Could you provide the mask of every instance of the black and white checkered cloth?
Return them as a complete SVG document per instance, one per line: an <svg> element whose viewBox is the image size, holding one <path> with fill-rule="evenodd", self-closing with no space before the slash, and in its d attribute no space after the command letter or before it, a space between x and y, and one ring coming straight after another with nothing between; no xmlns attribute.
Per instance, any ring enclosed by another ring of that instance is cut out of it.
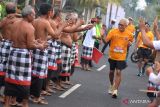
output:
<svg viewBox="0 0 160 107"><path fill-rule="evenodd" d="M6 66L10 52L11 48L12 42L8 40L2 40L0 43L0 47L1 45L0 50L0 72L5 72L6 70Z"/></svg>
<svg viewBox="0 0 160 107"><path fill-rule="evenodd" d="M75 60L76 54L76 43L74 42L72 43L71 56L71 65L73 65Z"/></svg>
<svg viewBox="0 0 160 107"><path fill-rule="evenodd" d="M48 43L49 43L48 50L48 69L53 70L57 70L56 56L56 48L57 42L54 40L49 40Z"/></svg>
<svg viewBox="0 0 160 107"><path fill-rule="evenodd" d="M82 54L81 57L85 59L90 60L92 59L93 48L89 47L83 46Z"/></svg>
<svg viewBox="0 0 160 107"><path fill-rule="evenodd" d="M7 67L6 76L5 78L6 82L7 82L19 85L30 85L31 81L30 83L31 79L31 67L32 69L31 62L31 55L29 51L27 50L29 49L22 49L16 48L12 48L10 52L10 54L8 60Z"/></svg>
<svg viewBox="0 0 160 107"><path fill-rule="evenodd" d="M70 76L71 64L70 57L71 59L71 48L70 48L67 46L63 44L62 45L62 69L61 76Z"/></svg>
<svg viewBox="0 0 160 107"><path fill-rule="evenodd" d="M157 85L149 81L148 82L147 86L149 90L152 89L152 90L156 90Z"/></svg>
<svg viewBox="0 0 160 107"><path fill-rule="evenodd" d="M56 59L61 59L61 55L62 51L61 46L61 42L59 41L55 41L57 42L56 49Z"/></svg>
<svg viewBox="0 0 160 107"><path fill-rule="evenodd" d="M47 72L48 74L47 70L48 72L48 53L47 49L43 50L36 49L32 51L32 61L33 59L32 64L32 75L37 77L42 78L42 79L47 77Z"/></svg>

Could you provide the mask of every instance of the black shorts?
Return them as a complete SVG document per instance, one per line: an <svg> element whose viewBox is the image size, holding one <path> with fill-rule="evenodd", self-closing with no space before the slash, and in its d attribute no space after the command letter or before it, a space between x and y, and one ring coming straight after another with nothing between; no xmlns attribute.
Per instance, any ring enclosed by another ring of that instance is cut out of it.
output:
<svg viewBox="0 0 160 107"><path fill-rule="evenodd" d="M149 59L151 55L152 52L151 49L144 48L140 47L137 52L139 58L145 59Z"/></svg>
<svg viewBox="0 0 160 107"><path fill-rule="evenodd" d="M4 86L5 84L4 78L6 78L4 76L0 76L0 87Z"/></svg>
<svg viewBox="0 0 160 107"><path fill-rule="evenodd" d="M30 90L30 86L25 86L13 84L6 82L5 85L5 89L4 93L6 96L10 96L17 97L23 99L28 99Z"/></svg>
<svg viewBox="0 0 160 107"><path fill-rule="evenodd" d="M127 67L126 62L127 61L119 61L111 59L108 59L110 66L110 70L116 70L114 69L122 70L126 68Z"/></svg>

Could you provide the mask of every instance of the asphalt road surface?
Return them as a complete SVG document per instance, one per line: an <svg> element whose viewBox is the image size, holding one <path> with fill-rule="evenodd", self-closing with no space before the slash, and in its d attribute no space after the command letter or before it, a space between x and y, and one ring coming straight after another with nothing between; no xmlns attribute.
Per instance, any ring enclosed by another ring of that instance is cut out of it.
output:
<svg viewBox="0 0 160 107"><path fill-rule="evenodd" d="M107 61L107 51L106 53L103 57L98 64L93 63L94 67L93 66L92 71L84 71L79 68L76 68L74 74L71 78L71 80L74 85L72 86L67 90L62 92L58 92L58 91L51 96L50 97L46 97L49 103L48 105L40 105L34 104L30 102L30 107L146 107L149 102L149 100L145 93L138 90L142 89L146 89L147 87L147 82L148 78L146 75L142 77L137 77L136 75L138 71L136 64L135 64L131 62L129 56L128 59L128 67L123 71L122 72L122 82L119 89L118 93L118 97L117 99L113 99L107 92L109 85L109 80L108 75L109 69L109 65ZM0 103L0 107L2 106Z"/></svg>

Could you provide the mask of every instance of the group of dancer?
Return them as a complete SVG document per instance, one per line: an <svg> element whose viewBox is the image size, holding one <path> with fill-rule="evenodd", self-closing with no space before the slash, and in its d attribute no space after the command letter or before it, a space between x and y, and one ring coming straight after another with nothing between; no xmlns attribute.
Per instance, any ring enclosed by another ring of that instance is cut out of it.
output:
<svg viewBox="0 0 160 107"><path fill-rule="evenodd" d="M67 85L71 85L70 78L74 71L74 63L76 55L76 43L80 38L78 32L90 29L94 25L90 25L80 26L84 24L83 20L78 18L78 14L74 12L66 14L65 21L62 20L61 11L54 11L53 7L49 4L45 3L41 4L39 11L40 15L35 19L36 14L33 7L29 5L24 7L20 15L16 13L16 6L13 2L6 3L6 8L7 16L1 20L0 24L2 36L0 44L0 88L5 87L4 92L5 98L2 100L3 96L1 96L2 103L4 101L4 107L10 107L11 105L15 105L20 104L24 107L28 107L28 98L34 103L41 104L49 104L42 95L51 95L53 91L53 83L55 84L54 87L57 90L63 91L63 90L67 89Z"/></svg>
<svg viewBox="0 0 160 107"><path fill-rule="evenodd" d="M120 20L118 24L118 28L112 27L107 33L105 26L102 26L99 21L100 17L92 18L91 23L84 26L83 27L84 21L78 18L78 14L74 12L66 14L65 20L62 20L61 10L54 11L53 7L49 4L45 3L41 4L39 11L41 15L36 17L36 14L33 7L29 5L25 7L20 14L16 14L16 6L13 2L6 3L6 8L7 16L3 18L0 22L1 35L0 48L0 89L4 88L4 98L1 94L1 100L4 104L4 107L9 107L12 105L20 105L24 107L28 107L28 100L30 99L33 103L42 104L48 104L47 100L41 95L50 95L54 92L53 87L57 90L62 91L68 88L67 85L71 85L70 78L73 74L74 70L76 54L76 47L77 41L82 37L77 33L79 32L87 30L87 32L83 42L83 47L81 56L82 60L82 69L90 71L90 63L92 59L93 49L95 47L99 48L99 41L103 41L106 45L105 48L109 43L109 56L108 60L110 67L109 78L110 82L110 86L108 92L113 98L117 98L118 94L118 90L121 82L122 69L123 71L127 66L127 55L130 47L134 40L134 35L135 29L133 25L133 20L131 17L127 19L124 18ZM149 24L142 19L140 19L139 26L140 32L136 41L136 50L138 47L138 53L140 57L140 61L138 62L139 72L138 77L145 73L141 71L146 71L149 77L149 89L154 89L155 90L159 88L160 79L159 70L160 72L159 55L157 51L154 66L150 66L143 70L141 69L147 62L148 57L151 53L152 49L156 50L160 50L160 45L159 41L155 41L154 40L154 36L149 28ZM157 107L159 104L159 97L157 93L157 97L152 98L152 103L147 106L151 107ZM158 40L160 35L158 29L157 21L157 17L154 22L154 31L156 35ZM155 71L158 75L154 74Z"/></svg>

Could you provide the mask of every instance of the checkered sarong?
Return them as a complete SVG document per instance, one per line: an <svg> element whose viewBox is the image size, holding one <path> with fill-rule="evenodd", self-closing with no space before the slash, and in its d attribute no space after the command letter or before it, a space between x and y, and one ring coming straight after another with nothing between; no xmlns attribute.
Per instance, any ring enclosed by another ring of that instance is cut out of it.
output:
<svg viewBox="0 0 160 107"><path fill-rule="evenodd" d="M14 49L11 49L9 58L8 59L7 68L5 80L6 82L19 85L25 85L29 86L31 82L31 57L30 52L26 49L12 48Z"/></svg>
<svg viewBox="0 0 160 107"><path fill-rule="evenodd" d="M6 66L10 52L11 48L12 42L8 40L2 40L0 43L0 47L1 45L0 50L0 76L4 76L5 74L6 68L7 70Z"/></svg>
<svg viewBox="0 0 160 107"><path fill-rule="evenodd" d="M72 43L71 56L71 65L73 65L75 60L76 54L76 43L74 42Z"/></svg>
<svg viewBox="0 0 160 107"><path fill-rule="evenodd" d="M61 59L61 55L62 51L61 46L61 42L59 41L57 41L56 50L56 59Z"/></svg>
<svg viewBox="0 0 160 107"><path fill-rule="evenodd" d="M32 60L33 58L32 65L32 76L35 76L43 79L47 77L47 72L48 74L47 70L48 72L48 53L47 49L46 49L42 51L38 49L36 49L32 51Z"/></svg>
<svg viewBox="0 0 160 107"><path fill-rule="evenodd" d="M56 48L57 42L54 40L49 40L48 43L49 43L48 50L48 69L53 70L57 70L56 56Z"/></svg>
<svg viewBox="0 0 160 107"><path fill-rule="evenodd" d="M147 86L148 90L156 90L157 85L156 85L152 82L148 81L148 82Z"/></svg>
<svg viewBox="0 0 160 107"><path fill-rule="evenodd" d="M93 48L89 47L83 46L82 54L81 57L87 60L91 60L92 58Z"/></svg>
<svg viewBox="0 0 160 107"><path fill-rule="evenodd" d="M160 91L160 85L154 84L153 82L149 81L148 80L148 85L147 86L148 90L156 91ZM158 97L160 96L160 93L153 93L156 94L157 98Z"/></svg>
<svg viewBox="0 0 160 107"><path fill-rule="evenodd" d="M71 48L70 48L67 46L63 44L62 45L62 72L59 74L62 76L70 76L71 64L70 58L71 56Z"/></svg>

